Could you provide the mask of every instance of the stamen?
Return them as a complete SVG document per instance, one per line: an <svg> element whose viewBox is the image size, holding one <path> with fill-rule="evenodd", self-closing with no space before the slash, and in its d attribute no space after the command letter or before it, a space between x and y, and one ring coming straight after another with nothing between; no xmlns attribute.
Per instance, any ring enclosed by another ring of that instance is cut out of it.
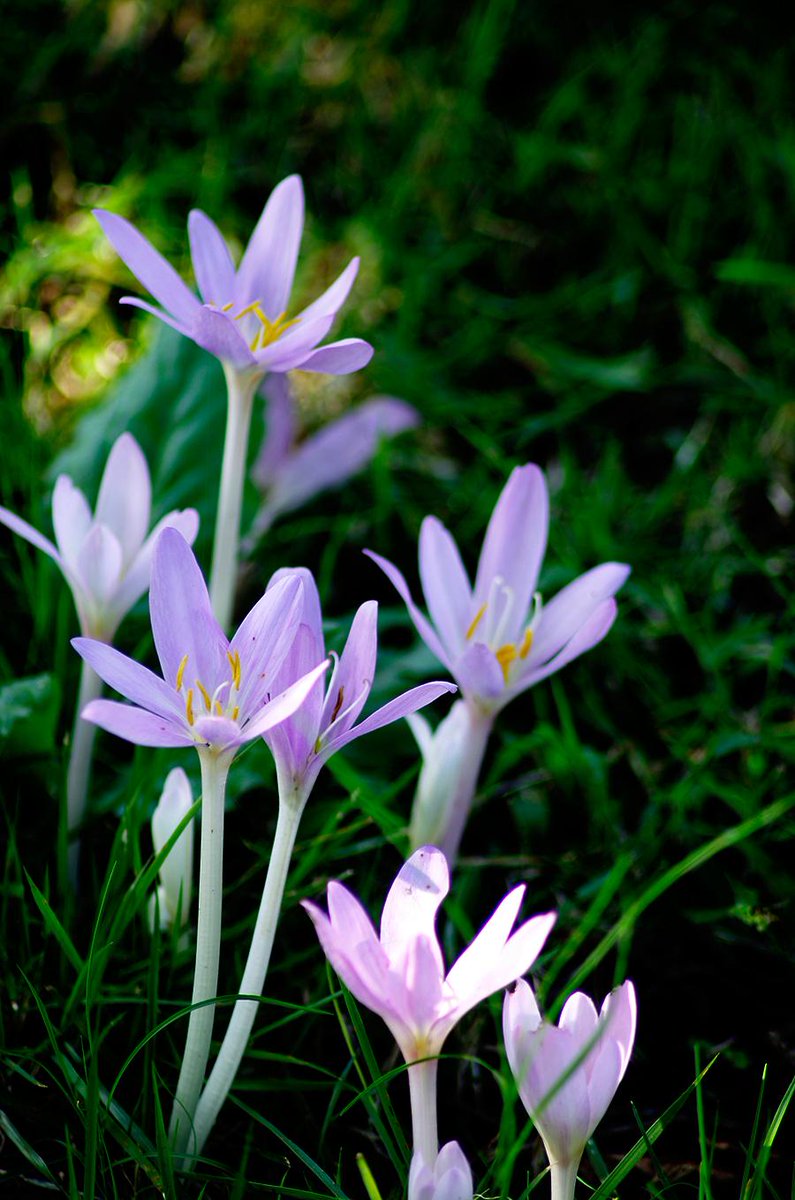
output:
<svg viewBox="0 0 795 1200"><path fill-rule="evenodd" d="M188 688L186 699L186 714L189 725L193 725L195 721L195 718L193 710L193 689Z"/></svg>
<svg viewBox="0 0 795 1200"><path fill-rule="evenodd" d="M237 721L239 716L240 708L236 705L233 709L231 718L233 721Z"/></svg>
<svg viewBox="0 0 795 1200"><path fill-rule="evenodd" d="M465 640L471 640L479 624L482 619L487 607L487 603L485 601L480 607L470 623L465 635Z"/></svg>
<svg viewBox="0 0 795 1200"><path fill-rule="evenodd" d="M534 638L534 633L532 628L528 626L525 631L519 651L519 656L522 660L526 658L532 646Z"/></svg>
<svg viewBox="0 0 795 1200"><path fill-rule="evenodd" d="M200 680L196 679L195 683L201 694L208 712L212 712L212 703L211 698L207 690L201 682Z"/></svg>
<svg viewBox="0 0 795 1200"><path fill-rule="evenodd" d="M234 306L234 302L230 302L221 307L221 312L229 312Z"/></svg>
<svg viewBox="0 0 795 1200"><path fill-rule="evenodd" d="M240 655L238 651L232 652L228 651L227 656L232 669L232 678L234 687L239 690L241 683L241 666Z"/></svg>
<svg viewBox="0 0 795 1200"><path fill-rule="evenodd" d="M223 709L219 701L215 700L215 706L216 714L221 717L223 717L224 713Z"/></svg>
<svg viewBox="0 0 795 1200"><path fill-rule="evenodd" d="M344 694L344 687L341 687L338 694L329 724L333 723L337 717L343 704Z"/></svg>
<svg viewBox="0 0 795 1200"><path fill-rule="evenodd" d="M177 691L181 691L185 669L190 655L186 653L181 660L178 669L176 677L176 687Z"/></svg>
<svg viewBox="0 0 795 1200"><path fill-rule="evenodd" d="M502 669L505 682L507 683L511 664L515 661L518 656L516 646L512 643L506 643L494 653Z"/></svg>

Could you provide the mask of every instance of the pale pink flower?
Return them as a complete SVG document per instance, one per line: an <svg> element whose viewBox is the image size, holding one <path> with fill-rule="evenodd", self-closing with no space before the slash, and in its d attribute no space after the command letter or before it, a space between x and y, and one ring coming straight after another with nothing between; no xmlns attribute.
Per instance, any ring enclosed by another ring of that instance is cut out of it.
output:
<svg viewBox="0 0 795 1200"><path fill-rule="evenodd" d="M415 1153L411 1163L408 1186L408 1200L473 1200L473 1183L471 1169L458 1143L452 1140L442 1147L433 1165L429 1165L419 1153Z"/></svg>

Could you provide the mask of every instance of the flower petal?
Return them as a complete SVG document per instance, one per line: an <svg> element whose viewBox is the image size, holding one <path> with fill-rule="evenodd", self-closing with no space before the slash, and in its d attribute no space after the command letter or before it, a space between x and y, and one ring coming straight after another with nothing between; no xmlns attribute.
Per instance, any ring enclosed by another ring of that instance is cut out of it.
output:
<svg viewBox="0 0 795 1200"><path fill-rule="evenodd" d="M233 300L235 295L235 269L227 243L213 221L202 210L194 209L189 213L188 230L193 268L200 293L205 303L222 307Z"/></svg>
<svg viewBox="0 0 795 1200"><path fill-rule="evenodd" d="M622 1078L634 1045L637 1020L637 1002L635 988L631 981L627 981L607 995L601 1010L601 1019L605 1024L607 1036L617 1043L621 1052L622 1063L621 1076Z"/></svg>
<svg viewBox="0 0 795 1200"><path fill-rule="evenodd" d="M444 975L444 962L435 929L436 914L449 889L449 868L444 854L433 846L425 846L414 852L401 869L391 887L384 904L380 928L380 941L392 965L402 968L407 961L410 949L420 939L428 942L439 989Z"/></svg>
<svg viewBox="0 0 795 1200"><path fill-rule="evenodd" d="M151 314L185 336L191 337L190 328L191 322L179 321L163 310L138 297L125 295L119 298L119 303L138 308Z"/></svg>
<svg viewBox="0 0 795 1200"><path fill-rule="evenodd" d="M321 346L309 354L300 364L300 370L341 376L360 370L369 363L373 356L374 350L368 342L358 338L349 338Z"/></svg>
<svg viewBox="0 0 795 1200"><path fill-rule="evenodd" d="M456 1020L481 1000L518 979L528 971L537 957L556 919L556 914L551 913L533 918L521 925L517 931L502 944L500 940L504 932L504 920L499 920L492 928L492 922L500 916L501 905L480 933L454 964L446 979L459 1001L456 1010ZM502 904L512 899L512 892Z"/></svg>
<svg viewBox="0 0 795 1200"><path fill-rule="evenodd" d="M178 693L162 679L147 668L103 642L90 638L79 637L72 640L72 646L104 682L136 705L169 720L184 721L185 717L183 703Z"/></svg>
<svg viewBox="0 0 795 1200"><path fill-rule="evenodd" d="M95 208L94 214L119 255L136 277L165 309L178 320L187 324L200 306L198 301L173 268L132 224L117 214Z"/></svg>
<svg viewBox="0 0 795 1200"><path fill-rule="evenodd" d="M31 525L4 507L0 506L0 522L13 532L22 537L35 547L41 550L57 563L62 570L64 565L56 546Z"/></svg>
<svg viewBox="0 0 795 1200"><path fill-rule="evenodd" d="M290 370L301 366L310 352L328 333L333 321L333 317L321 317L311 321L301 322L263 349L255 351L254 357L258 366L262 369L278 372Z"/></svg>
<svg viewBox="0 0 795 1200"><path fill-rule="evenodd" d="M52 512L55 540L62 559L67 568L76 574L78 557L93 520L91 510L82 491L74 485L70 477L61 474L57 479L53 493Z"/></svg>
<svg viewBox="0 0 795 1200"><path fill-rule="evenodd" d="M147 462L137 441L128 433L123 433L115 442L108 457L101 482L95 512L96 521L106 525L118 540L122 554L124 568L131 562L143 543L149 526L151 506L151 483Z"/></svg>
<svg viewBox="0 0 795 1200"><path fill-rule="evenodd" d="M238 702L243 720L256 714L273 694L274 683L290 648L293 635L301 616L303 604L302 596L303 588L301 577L296 573L285 576L268 589L244 619L231 641L229 648L231 654L239 653L242 679Z"/></svg>
<svg viewBox="0 0 795 1200"><path fill-rule="evenodd" d="M580 655L595 646L604 638L611 627L617 614L617 605L615 600L611 598L603 602L591 615L559 653L542 667L527 672L516 681L511 690L512 696L560 669Z"/></svg>
<svg viewBox="0 0 795 1200"><path fill-rule="evenodd" d="M237 273L236 288L236 301L244 305L259 299L268 318L273 320L288 308L304 221L304 200L302 183L299 176L291 175L279 183L270 196L250 239Z"/></svg>
<svg viewBox="0 0 795 1200"><path fill-rule="evenodd" d="M95 523L84 540L76 560L76 570L85 590L90 596L95 606L106 610L111 607L111 601L120 579L123 564L121 547L116 537L105 525Z"/></svg>
<svg viewBox="0 0 795 1200"><path fill-rule="evenodd" d="M362 551L385 573L396 589L406 605L410 616L420 636L434 655L453 673L450 659L440 639L432 626L413 601L409 588L403 575L392 563L374 552L366 549Z"/></svg>
<svg viewBox="0 0 795 1200"><path fill-rule="evenodd" d="M175 681L184 655L188 656L186 667L189 680L200 679L211 692L221 680L230 676L227 655L228 643L214 616L205 582L194 555L181 533L172 528L165 528L156 540L152 560L150 595L150 611L154 641L165 679L170 684Z"/></svg>
<svg viewBox="0 0 795 1200"><path fill-rule="evenodd" d="M181 534L188 544L192 546L198 532L199 518L195 509L190 508L181 511L175 510L165 515L155 526L140 548L125 574L116 593L114 606L120 618L127 613L148 589L150 584L152 558L158 537L164 528L174 528Z"/></svg>
<svg viewBox="0 0 795 1200"><path fill-rule="evenodd" d="M133 706L113 701L100 699L91 702L81 713L82 718L117 736L138 745L154 747L181 747L194 744L186 729L160 716Z"/></svg>
<svg viewBox="0 0 795 1200"><path fill-rule="evenodd" d="M223 361L229 363L238 370L248 370L254 368L256 364L255 358L245 341L238 327L226 314L211 308L204 306L198 308L189 326L190 336L197 344Z"/></svg>
<svg viewBox="0 0 795 1200"><path fill-rule="evenodd" d="M302 703L291 716L269 730L263 735L276 762L279 781L289 781L288 785L309 784L309 768L315 755L315 748L320 730L320 717L324 695L324 682L321 676ZM318 646L317 638L306 624L300 624L297 630L291 648L274 681L274 691L280 692L314 668L323 652Z"/></svg>
<svg viewBox="0 0 795 1200"><path fill-rule="evenodd" d="M422 522L419 541L419 568L425 600L430 616L444 643L451 658L455 658L464 648L467 629L472 618L472 590L455 541L441 522L431 515Z"/></svg>
<svg viewBox="0 0 795 1200"><path fill-rule="evenodd" d="M345 646L339 660L320 718L321 735L333 724L335 733L343 734L349 730L360 714L372 685L376 666L378 604L374 601L368 601L361 605L355 614Z"/></svg>
<svg viewBox="0 0 795 1200"><path fill-rule="evenodd" d="M241 741L247 741L262 736L269 730L294 714L303 703L317 682L328 668L329 663L325 660L262 707L246 726Z"/></svg>
<svg viewBox="0 0 795 1200"><path fill-rule="evenodd" d="M303 321L329 316L333 318L345 302L358 272L360 261L359 257L354 257L338 277L318 298L299 313L298 318Z"/></svg>
<svg viewBox="0 0 795 1200"><path fill-rule="evenodd" d="M401 719L430 703L444 694L456 692L456 685L442 681L434 681L411 689L382 706L348 731L338 736L332 735L321 752L320 756L324 762L334 753L357 738Z"/></svg>
<svg viewBox="0 0 795 1200"><path fill-rule="evenodd" d="M473 642L468 645L461 656L454 661L452 671L464 694L485 700L492 701L502 697L505 690L505 683L503 673L495 654L488 646L480 642Z"/></svg>
<svg viewBox="0 0 795 1200"><path fill-rule="evenodd" d="M631 569L625 564L609 562L602 564L580 576L560 591L542 610L528 659L528 666L536 667L546 662L562 649L605 600L615 595L627 579Z"/></svg>
<svg viewBox="0 0 795 1200"><path fill-rule="evenodd" d="M479 560L471 619L488 599L493 579L500 576L513 595L513 628L507 631L506 641L517 641L523 628L537 582L547 540L549 509L546 483L542 472L535 464L528 464L514 469L499 498L490 519Z"/></svg>

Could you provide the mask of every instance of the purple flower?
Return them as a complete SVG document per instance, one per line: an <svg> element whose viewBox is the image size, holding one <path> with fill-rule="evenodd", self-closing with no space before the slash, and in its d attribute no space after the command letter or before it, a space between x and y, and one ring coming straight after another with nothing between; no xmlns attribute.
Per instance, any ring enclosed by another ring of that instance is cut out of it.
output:
<svg viewBox="0 0 795 1200"><path fill-rule="evenodd" d="M614 595L628 577L630 567L619 563L604 563L573 581L544 606L536 589L548 534L548 496L544 476L537 466L530 464L514 469L492 513L481 553L473 589L452 536L434 516L424 518L419 545L420 576L431 621L415 605L404 577L394 565L377 554L366 551L388 576L405 602L417 630L431 651L450 671L467 699L488 712L496 712L516 696L597 644L608 633L617 613Z"/></svg>
<svg viewBox="0 0 795 1200"><path fill-rule="evenodd" d="M473 1200L473 1183L471 1169L458 1143L452 1140L442 1147L433 1165L427 1164L421 1154L415 1152L411 1163L408 1186L408 1200Z"/></svg>
<svg viewBox="0 0 795 1200"><path fill-rule="evenodd" d="M551 1166L572 1167L575 1173L586 1144L605 1113L626 1070L635 1038L637 1007L634 986L629 980L608 995L599 1014L589 997L578 991L566 1001L557 1026L542 1020L532 989L521 979L504 999L503 1022L507 1055L523 1103L541 1135Z"/></svg>
<svg viewBox="0 0 795 1200"><path fill-rule="evenodd" d="M372 356L372 348L361 339L346 339L321 346L349 292L358 270L359 259L354 258L335 282L321 296L293 318L287 314L304 220L303 190L300 178L294 174L281 182L271 194L236 271L225 240L212 220L198 209L190 212L188 228L194 272L202 300L198 299L156 249L124 217L99 209L94 213L120 257L163 308L132 296L121 300L150 312L238 371L280 373L296 369L342 375L362 368Z"/></svg>
<svg viewBox="0 0 795 1200"><path fill-rule="evenodd" d="M82 712L83 717L106 730L139 745L175 747L189 745L226 753L261 735L295 710L328 666L321 662L280 695L273 683L287 653L300 616L302 584L299 576L287 576L260 599L229 642L215 618L201 571L186 541L174 530L164 530L155 546L150 593L150 612L155 646L163 673L162 678L111 647L92 639L76 638L71 644L105 682L133 702L129 705L107 700L94 700Z"/></svg>
<svg viewBox="0 0 795 1200"><path fill-rule="evenodd" d="M449 888L449 872L444 854L428 845L416 851L402 867L384 903L379 938L363 907L343 885L330 881L327 891L328 915L312 903L304 901L329 962L355 997L385 1020L407 1062L438 1055L447 1036L460 1018L480 1001L519 977L532 966L556 918L554 912L533 918L511 933L524 893L524 884L512 889L483 928L446 974L435 926L436 913Z"/></svg>
<svg viewBox="0 0 795 1200"><path fill-rule="evenodd" d="M367 700L374 679L377 645L377 603L371 600L361 605L355 616L342 655L336 660L328 687L318 680L292 715L264 735L276 761L281 795L294 794L306 799L323 764L338 750L357 738L409 714L447 692L456 691L453 684L442 682L428 683L412 689L381 707L357 725L357 721ZM303 585L303 606L299 625L291 647L275 677L274 688L284 691L325 656L320 600L312 574L307 569L283 570L275 572L268 589L283 587L284 579L299 578Z"/></svg>
<svg viewBox="0 0 795 1200"><path fill-rule="evenodd" d="M187 926L191 903L194 851L194 824L191 820L177 839L159 870L160 882L157 889L157 899L154 894L150 899L150 927L154 927L154 915L158 911L161 930L176 924L178 929ZM159 856L175 831L193 805L193 797L190 783L183 769L178 767L169 772L161 795L151 820L152 839L155 856Z"/></svg>
<svg viewBox="0 0 795 1200"><path fill-rule="evenodd" d="M265 494L265 503L257 519L257 527L264 530L281 514L296 509L321 492L341 486L366 466L376 453L380 441L416 426L420 422L416 410L404 401L388 396L373 397L298 444L293 405L286 376L269 376L262 385L268 401L266 420L267 435L252 473L253 480Z"/></svg>
<svg viewBox="0 0 795 1200"><path fill-rule="evenodd" d="M151 509L151 484L147 462L137 442L128 432L119 437L110 451L101 481L94 515L82 491L65 475L58 476L51 501L55 545L25 521L0 506L0 521L56 561L72 591L83 636L111 641L122 619L149 587L152 554L159 534L165 527L174 527L192 544L198 529L198 516L194 508L167 513L148 535Z"/></svg>

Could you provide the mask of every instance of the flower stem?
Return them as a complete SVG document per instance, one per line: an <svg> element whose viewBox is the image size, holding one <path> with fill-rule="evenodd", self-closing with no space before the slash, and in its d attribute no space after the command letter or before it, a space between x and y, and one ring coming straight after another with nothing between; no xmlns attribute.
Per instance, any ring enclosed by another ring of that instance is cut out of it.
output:
<svg viewBox="0 0 795 1200"><path fill-rule="evenodd" d="M226 783L231 757L199 750L202 782L202 809L196 953L192 1006L199 1005L216 997L220 951L223 869L223 827ZM169 1132L176 1151L181 1154L185 1152L191 1140L195 1112L209 1055L215 1011L215 1005L204 1003L203 1007L191 1007L183 1061L174 1101Z"/></svg>
<svg viewBox="0 0 795 1200"><path fill-rule="evenodd" d="M410 1064L408 1068L412 1121L413 1152L420 1155L431 1169L435 1165L438 1152L437 1109L437 1086L438 1060L433 1059Z"/></svg>
<svg viewBox="0 0 795 1200"><path fill-rule="evenodd" d="M232 613L235 590L243 490L247 458L247 451L254 396L262 376L256 373L239 371L229 364L223 363L228 395L227 418L209 590L214 613L222 628L228 629Z"/></svg>
<svg viewBox="0 0 795 1200"><path fill-rule="evenodd" d="M87 704L101 695L103 683L87 662L83 661L81 672L67 775L67 835L78 829L85 815L88 786L97 726L92 723L81 719L81 714ZM75 838L68 847L68 875L73 887L77 882L80 846L79 839Z"/></svg>
<svg viewBox="0 0 795 1200"><path fill-rule="evenodd" d="M293 848L305 800L295 794L287 801L280 795L277 824L262 896L248 957L239 990L242 996L261 995L267 972ZM231 1019L217 1058L196 1109L195 1122L196 1154L200 1153L231 1087L245 1051L258 1008L258 1000L237 999Z"/></svg>
<svg viewBox="0 0 795 1200"><path fill-rule="evenodd" d="M551 1200L573 1200L577 1176L579 1161L567 1163L552 1163L550 1168L551 1180Z"/></svg>
<svg viewBox="0 0 795 1200"><path fill-rule="evenodd" d="M493 714L488 713L465 701L469 727L467 735L462 741L463 750L458 768L454 791L449 804L445 831L438 843L446 857L451 869L454 865L474 797L481 768L493 722ZM412 848L417 848L412 842Z"/></svg>

